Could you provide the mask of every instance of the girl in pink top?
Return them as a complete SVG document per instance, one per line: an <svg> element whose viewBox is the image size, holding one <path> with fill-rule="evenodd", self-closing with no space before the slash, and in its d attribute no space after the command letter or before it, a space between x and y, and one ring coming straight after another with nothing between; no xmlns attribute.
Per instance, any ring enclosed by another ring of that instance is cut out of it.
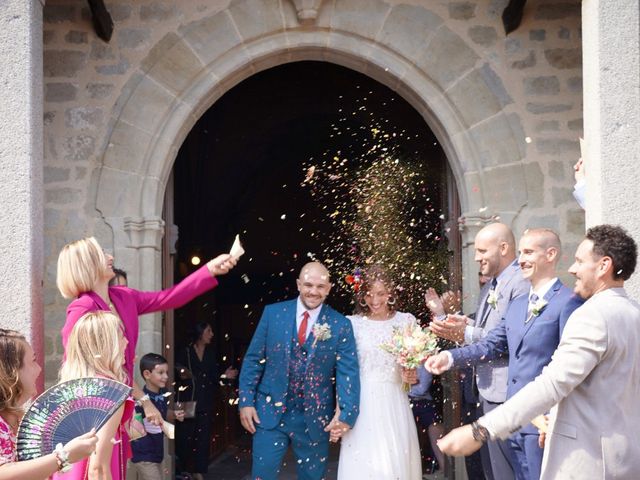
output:
<svg viewBox="0 0 640 480"><path fill-rule="evenodd" d="M0 480L25 480L47 478L65 465L58 451L35 459L17 462L16 439L19 421L24 413L23 405L37 393L36 380L42 368L36 363L32 348L20 333L12 330L0 329ZM67 443L62 449L68 456L68 461L72 463L88 456L94 451L98 439L95 432L91 431Z"/></svg>
<svg viewBox="0 0 640 480"><path fill-rule="evenodd" d="M85 314L76 323L69 335L66 347L66 356L59 373L60 382L83 377L102 377L128 383L128 376L124 369L124 353L128 343L120 319L110 312L99 311ZM55 476L53 480L69 480L100 479L125 480L127 458L125 440L125 424L130 420L134 405L133 399L128 399L97 433L98 441L94 455L73 465L70 472Z"/></svg>
<svg viewBox="0 0 640 480"><path fill-rule="evenodd" d="M173 287L165 290L154 292L143 292L123 286L108 287L109 280L114 277L112 256L105 253L93 236L66 245L59 254L57 270L57 286L64 298L75 298L68 307L66 321L62 331L62 340L65 351L70 333L80 317L89 312L98 311L111 311L121 319L128 344L125 351L125 369L130 383L133 387L133 396L135 400L143 400L142 406L147 420L158 425L162 423L162 417L151 401L146 401L142 391L134 381L134 362L139 326L138 315L181 307L199 295L215 287L218 283L215 277L226 273L236 265L236 259L227 254L220 255ZM129 451L128 441L125 437L125 449Z"/></svg>

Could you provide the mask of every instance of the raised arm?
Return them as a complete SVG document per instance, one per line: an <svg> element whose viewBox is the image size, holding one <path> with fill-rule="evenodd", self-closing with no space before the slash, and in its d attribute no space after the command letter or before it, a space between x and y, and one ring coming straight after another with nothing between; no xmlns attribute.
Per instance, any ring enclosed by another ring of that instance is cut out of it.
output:
<svg viewBox="0 0 640 480"><path fill-rule="evenodd" d="M218 285L218 281L211 273L206 265L185 278L179 283L170 288L164 290L152 292L145 292L132 289L129 289L136 303L137 311L139 315L181 307L198 296L212 289Z"/></svg>
<svg viewBox="0 0 640 480"><path fill-rule="evenodd" d="M480 363L486 363L508 354L508 345L506 331L506 321L503 317L499 324L488 332L485 336L473 344L460 348L449 350L452 355L454 367L471 366Z"/></svg>

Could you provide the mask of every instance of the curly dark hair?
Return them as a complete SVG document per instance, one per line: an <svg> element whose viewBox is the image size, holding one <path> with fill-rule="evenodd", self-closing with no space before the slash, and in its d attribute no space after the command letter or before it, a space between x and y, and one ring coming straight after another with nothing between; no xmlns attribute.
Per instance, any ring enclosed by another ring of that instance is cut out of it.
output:
<svg viewBox="0 0 640 480"><path fill-rule="evenodd" d="M637 261L637 247L636 243L626 230L619 226L606 224L589 228L585 238L593 242L593 252L600 257L606 256L612 259L614 280L628 280L633 273L635 269Z"/></svg>

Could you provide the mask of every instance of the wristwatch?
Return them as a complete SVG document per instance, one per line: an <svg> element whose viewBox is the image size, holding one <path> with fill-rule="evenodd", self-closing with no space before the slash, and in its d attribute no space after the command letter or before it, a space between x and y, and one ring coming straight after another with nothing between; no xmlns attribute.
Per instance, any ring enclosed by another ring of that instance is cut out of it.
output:
<svg viewBox="0 0 640 480"><path fill-rule="evenodd" d="M490 439L490 435L488 429L481 425L476 421L471 424L473 439L482 443L484 443Z"/></svg>
<svg viewBox="0 0 640 480"><path fill-rule="evenodd" d="M142 406L144 402L150 400L150 396L147 394L145 394L136 401L136 405L138 406Z"/></svg>
<svg viewBox="0 0 640 480"><path fill-rule="evenodd" d="M69 454L63 447L62 443L58 443L55 448L54 452L58 466L58 471L62 473L68 472L72 467L71 463L69 461Z"/></svg>

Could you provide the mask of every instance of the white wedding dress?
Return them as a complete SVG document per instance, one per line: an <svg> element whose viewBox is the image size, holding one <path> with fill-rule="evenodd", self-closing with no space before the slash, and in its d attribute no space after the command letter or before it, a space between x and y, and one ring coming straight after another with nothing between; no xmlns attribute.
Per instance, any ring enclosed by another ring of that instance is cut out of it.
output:
<svg viewBox="0 0 640 480"><path fill-rule="evenodd" d="M407 394L402 388L401 371L392 355L382 350L379 345L389 340L394 327L401 327L415 320L412 314L397 312L391 319L384 321L370 320L365 317L357 315L348 317L352 322L357 346L361 386L360 403L360 412L353 429L346 433L342 438L338 470L338 480L420 480L422 476L420 451L415 423Z"/></svg>

